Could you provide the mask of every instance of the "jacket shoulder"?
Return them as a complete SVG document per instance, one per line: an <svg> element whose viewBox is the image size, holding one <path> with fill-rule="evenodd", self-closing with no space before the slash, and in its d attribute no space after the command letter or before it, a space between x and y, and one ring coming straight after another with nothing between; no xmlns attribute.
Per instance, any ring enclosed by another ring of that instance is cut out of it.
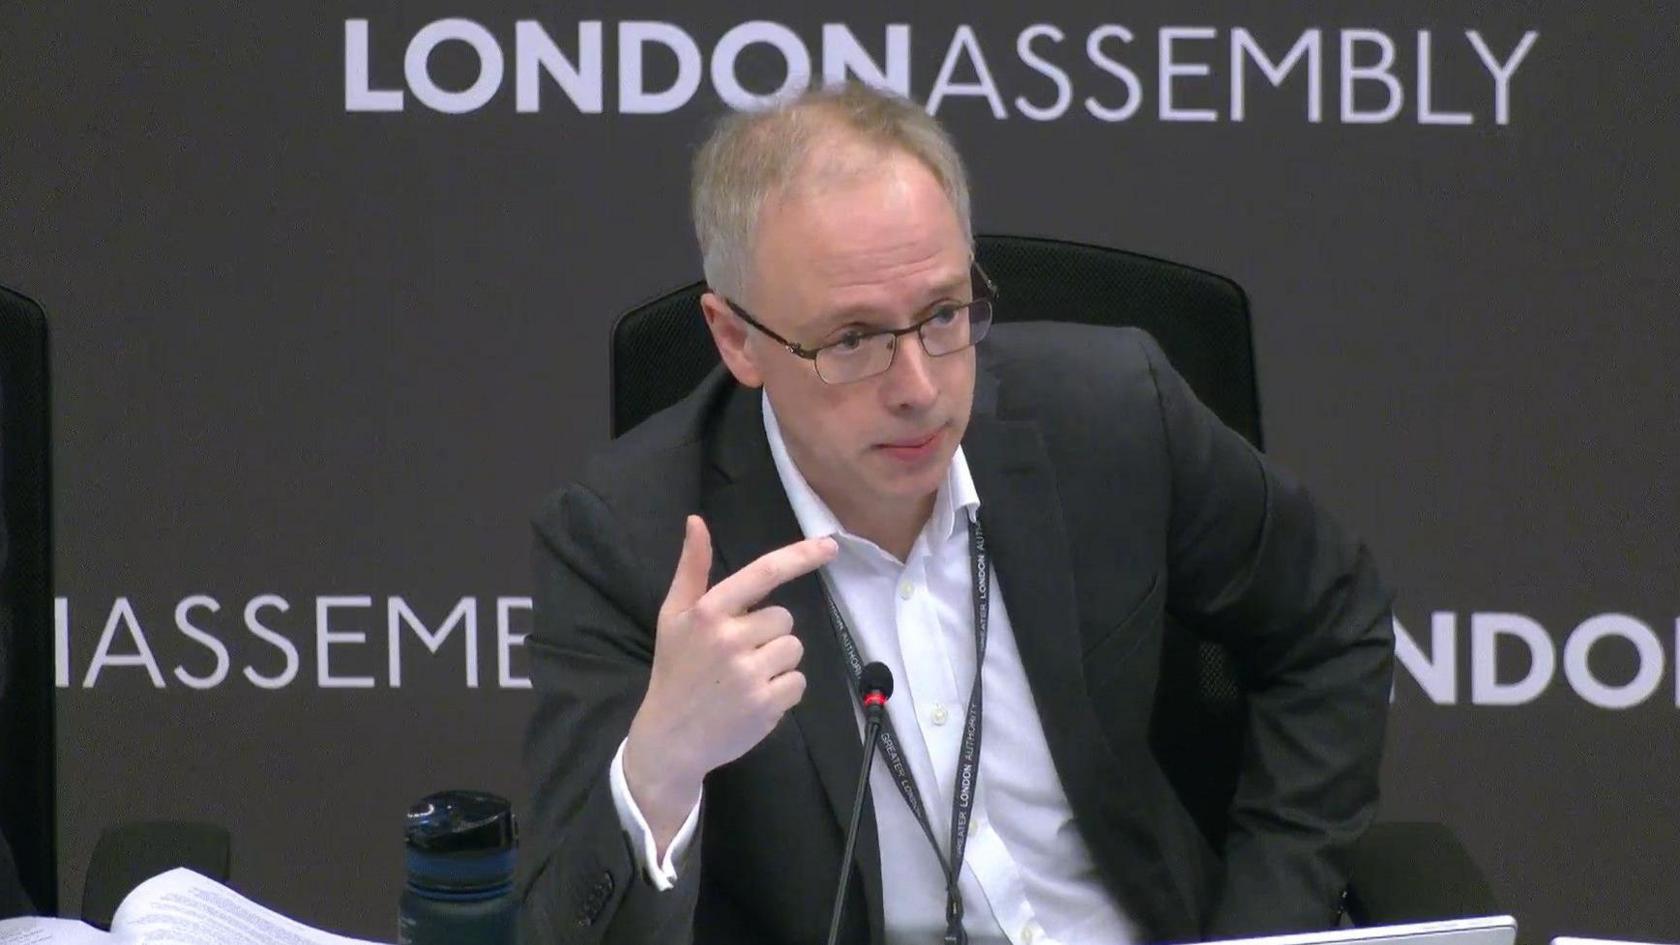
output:
<svg viewBox="0 0 1680 945"><path fill-rule="evenodd" d="M586 490L612 506L647 504L637 498L676 492L697 500L700 474L708 460L709 438L723 404L739 392L731 377L720 368L705 378L697 388L676 403L652 415L628 431L605 444L585 461L579 476L549 496L542 506L546 510L570 491Z"/></svg>
<svg viewBox="0 0 1680 945"><path fill-rule="evenodd" d="M1001 414L1037 414L1049 406L1059 413L1110 412L1128 403L1153 403L1156 398L1155 371L1164 358L1150 334L1135 327L1101 326L1048 321L998 325L987 342L993 345L986 367L999 379Z"/></svg>

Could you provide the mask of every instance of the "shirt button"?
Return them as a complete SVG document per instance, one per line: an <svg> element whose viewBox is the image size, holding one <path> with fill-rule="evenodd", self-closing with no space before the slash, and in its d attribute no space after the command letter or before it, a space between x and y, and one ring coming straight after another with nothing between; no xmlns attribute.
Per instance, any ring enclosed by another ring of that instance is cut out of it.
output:
<svg viewBox="0 0 1680 945"><path fill-rule="evenodd" d="M931 720L934 725L939 726L945 725L948 720L949 716L947 709L943 704L936 704L933 708L931 714Z"/></svg>
<svg viewBox="0 0 1680 945"><path fill-rule="evenodd" d="M1020 937L1026 945L1031 945L1035 940L1037 936L1037 931L1035 927L1031 922L1022 927Z"/></svg>
<svg viewBox="0 0 1680 945"><path fill-rule="evenodd" d="M915 589L914 584L909 581L903 581L899 588L899 596L905 600L909 600L913 596Z"/></svg>

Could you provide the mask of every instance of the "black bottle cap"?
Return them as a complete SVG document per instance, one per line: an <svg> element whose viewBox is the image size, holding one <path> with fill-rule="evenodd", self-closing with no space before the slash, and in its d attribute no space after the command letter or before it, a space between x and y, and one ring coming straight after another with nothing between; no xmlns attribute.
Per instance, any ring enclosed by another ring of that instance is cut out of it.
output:
<svg viewBox="0 0 1680 945"><path fill-rule="evenodd" d="M451 790L432 794L415 803L406 813L405 840L409 850L428 854L483 853L511 850L516 844L517 832L510 804L505 798L487 792L463 790Z"/></svg>

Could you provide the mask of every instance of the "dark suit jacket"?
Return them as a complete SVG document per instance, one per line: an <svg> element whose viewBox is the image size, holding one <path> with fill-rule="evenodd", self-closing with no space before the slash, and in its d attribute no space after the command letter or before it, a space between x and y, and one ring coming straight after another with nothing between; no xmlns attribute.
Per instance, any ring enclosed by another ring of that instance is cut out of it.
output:
<svg viewBox="0 0 1680 945"><path fill-rule="evenodd" d="M1372 817L1393 657L1389 602L1365 550L1313 504L1302 489L1211 416L1142 331L1037 323L998 326L980 347L974 413L963 444L1019 649L1068 800L1111 894L1152 941L1332 926L1346 879L1346 853ZM657 612L679 555L685 513L702 513L715 539L714 581L801 535L769 455L756 392L716 373L690 396L611 445L580 480L553 495L536 518L535 630L528 640L539 701L526 742L535 790L524 843L522 932L527 943L675 942L821 942L861 752L840 654L814 574L787 584L769 599L790 609L805 647L806 696L764 742L707 778L699 833L674 890L660 893L641 877L612 805L607 768L646 690ZM1247 749L1225 849L1212 851L1169 785L1146 743L1167 614L1229 647L1250 693ZM878 837L866 805L843 941L880 943L882 924Z"/></svg>

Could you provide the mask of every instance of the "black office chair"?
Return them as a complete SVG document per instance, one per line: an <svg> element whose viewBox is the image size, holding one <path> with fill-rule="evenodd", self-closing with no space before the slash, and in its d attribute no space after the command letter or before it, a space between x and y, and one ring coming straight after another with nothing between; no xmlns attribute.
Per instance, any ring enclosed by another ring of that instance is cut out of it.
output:
<svg viewBox="0 0 1680 945"><path fill-rule="evenodd" d="M980 236L975 243L978 261L1000 288L999 321L1050 319L1090 324L1135 326L1150 332L1199 397L1220 419L1259 448L1263 445L1247 295L1235 282L1212 273L1134 253L1064 241L1006 236ZM1215 849L1222 847L1239 771L1246 704L1228 652L1169 621L1150 744L1180 799ZM1443 826L1426 824L1381 824L1370 831L1358 850L1348 903L1351 916L1363 925L1498 913L1497 904L1473 862ZM698 308L705 283L696 282L638 306L617 319L610 341L612 433L617 436L689 393L721 361Z"/></svg>
<svg viewBox="0 0 1680 945"><path fill-rule="evenodd" d="M44 313L34 301L0 286L0 509L3 513L4 566L0 573L0 832L9 843L24 890L38 911L54 915L57 905L55 842L53 598L52 594L47 333Z"/></svg>
<svg viewBox="0 0 1680 945"><path fill-rule="evenodd" d="M60 913L56 848L56 786L54 600L52 573L49 362L47 319L39 303L0 285L0 501L4 567L0 571L0 833L11 849L20 882L36 913L51 916ZM217 825L175 822L131 822L107 828L99 839L83 886L82 918L106 929L117 904L136 883L175 866L188 866L221 882L228 878L231 846L227 831Z"/></svg>

